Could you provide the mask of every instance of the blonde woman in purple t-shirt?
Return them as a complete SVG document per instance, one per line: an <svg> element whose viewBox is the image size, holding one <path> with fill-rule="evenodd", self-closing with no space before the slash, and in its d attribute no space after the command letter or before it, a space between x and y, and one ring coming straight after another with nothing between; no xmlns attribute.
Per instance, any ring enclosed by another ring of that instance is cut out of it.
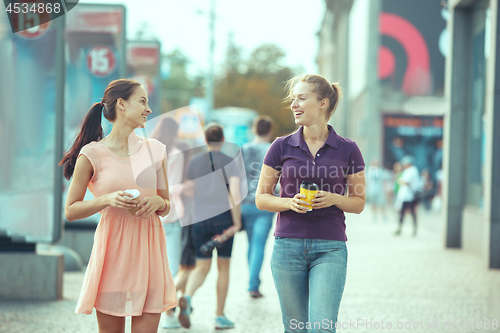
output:
<svg viewBox="0 0 500 333"><path fill-rule="evenodd" d="M259 209L279 213L274 234L275 240L271 262L274 283L279 297L285 332L336 332L335 326L346 277L347 254L344 212L360 214L365 207L365 189L364 162L360 150L354 142L338 135L328 123L336 108L342 93L338 85L330 83L320 75L306 75L289 80L288 85L292 112L299 129L293 134L275 139L265 157L256 194L256 204ZM299 194L301 181L316 182L320 190L316 195L310 212L304 195ZM275 197L272 192L280 180L280 197Z"/></svg>

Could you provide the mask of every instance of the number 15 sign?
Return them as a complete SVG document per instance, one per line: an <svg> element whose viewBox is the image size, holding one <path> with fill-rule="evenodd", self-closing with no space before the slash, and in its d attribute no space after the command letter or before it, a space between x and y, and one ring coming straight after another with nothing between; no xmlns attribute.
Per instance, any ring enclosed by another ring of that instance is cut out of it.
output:
<svg viewBox="0 0 500 333"><path fill-rule="evenodd" d="M115 54L114 50L110 47L105 45L96 45L89 50L87 54L87 67L89 71L92 75L100 77L104 77L109 75L114 72L117 63Z"/></svg>

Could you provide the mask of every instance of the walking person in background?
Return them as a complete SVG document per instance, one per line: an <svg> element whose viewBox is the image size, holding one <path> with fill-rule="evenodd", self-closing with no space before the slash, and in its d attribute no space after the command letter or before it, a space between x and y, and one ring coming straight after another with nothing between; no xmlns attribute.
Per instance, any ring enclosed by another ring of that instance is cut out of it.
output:
<svg viewBox="0 0 500 333"><path fill-rule="evenodd" d="M195 267L196 259L196 252L194 246L192 237L193 203L192 197L194 193L185 193L187 192L191 192L195 189L186 189L183 185L182 189L181 198L184 208L183 225L181 235L181 252L180 267L178 273L175 278L176 290L181 292L184 296L187 280L190 274ZM183 164L186 166L190 164L191 156L190 150L191 148L186 142L178 142L176 145L179 150L183 152ZM187 168L184 168L182 178L184 183L186 180Z"/></svg>
<svg viewBox="0 0 500 333"><path fill-rule="evenodd" d="M345 212L361 214L365 204L365 192L364 163L360 150L354 142L337 135L333 128L327 123L335 111L341 96L341 88L336 84L331 84L320 75L307 75L290 80L288 84L292 112L299 129L293 134L275 139L265 157L256 194L256 205L260 209L279 213L274 234L275 239L271 263L272 274L280 302L285 332L308 332L307 323L311 324L311 332L336 332L334 324L323 327L324 320L336 322L346 277L347 258ZM311 212L304 195L300 194L301 181L315 182L320 190L312 201ZM281 186L279 198L272 194L279 180Z"/></svg>
<svg viewBox="0 0 500 333"><path fill-rule="evenodd" d="M421 178L421 181L423 188L422 196L421 201L426 211L429 212L431 209L431 203L434 196L434 184L432 180L432 178L428 170L424 169L420 174Z"/></svg>
<svg viewBox="0 0 500 333"><path fill-rule="evenodd" d="M443 171L442 169L438 169L435 175L436 183L436 190L432 203L432 209L436 211L441 211L442 205L442 185L444 174L443 176Z"/></svg>
<svg viewBox="0 0 500 333"><path fill-rule="evenodd" d="M393 183L393 194L392 201L394 210L397 212L398 219L399 217L402 204L402 203L398 201L398 197L397 195L400 187L399 182L399 178L401 177L402 173L402 167L400 162L398 161L393 164L393 175L392 179Z"/></svg>
<svg viewBox="0 0 500 333"><path fill-rule="evenodd" d="M125 316L132 316L132 333L157 333L161 313L177 305L175 289L172 276L168 266L165 232L158 216L167 216L170 210L167 174L167 159L165 146L156 140L137 137L133 130L144 126L150 113L147 93L138 82L130 80L117 80L110 83L101 102L93 105L86 117L75 141L60 163L64 165L64 175L68 180L73 176L69 189L64 213L68 221L83 219L100 211L102 217L96 230L92 252L75 313L91 314L96 309L99 332L125 332ZM102 115L113 124L111 133L103 139L101 123ZM138 203L127 193L127 189L139 190L140 194ZM87 186L95 199L84 201ZM137 179L134 173L138 168L142 171ZM130 209L139 210L132 215Z"/></svg>
<svg viewBox="0 0 500 333"><path fill-rule="evenodd" d="M210 269L212 253L203 253L200 248L204 244L218 235L225 236L227 240L217 249L218 280L217 285L217 301L215 325L215 329L228 329L234 327L234 323L225 316L224 310L229 281L229 270L234 234L241 229L241 213L239 205L232 205L228 196L229 190L235 203L240 203L240 177L233 168L226 168L233 160L221 152L222 145L224 141L223 128L219 124L211 123L205 126L205 137L210 152L197 155L192 160L189 166L185 186L189 189L189 193L194 193L194 221L201 221L192 225L192 234L196 255L196 264L187 281L184 296L180 298L179 303L180 310L179 319L182 327L190 328L190 316L192 309L191 300L195 292L203 283ZM225 192L215 195L206 189L218 188L221 181L225 182ZM222 180L216 172L227 173ZM202 216L214 216L207 219L199 218Z"/></svg>
<svg viewBox="0 0 500 333"><path fill-rule="evenodd" d="M242 214L244 225L248 239L248 260L250 277L248 290L252 298L258 298L264 296L259 292L260 280L260 273L264 257L264 252L267 239L272 225L272 221L274 213L257 209L255 205L255 195L264 157L270 145L272 135L273 119L267 116L260 116L254 119L252 130L255 136L253 142L246 144L242 146L242 153L245 165L248 190L248 194L244 200L242 206Z"/></svg>
<svg viewBox="0 0 500 333"><path fill-rule="evenodd" d="M180 150L175 146L177 138L177 134L179 126L175 119L163 116L158 122L151 136L165 145L168 159L168 178L170 198L172 203L170 213L164 217L159 217L165 230L167 243L167 254L170 270L174 278L179 270L181 258L181 233L182 231L179 219L183 217L184 213L184 207L181 199L184 163L184 156ZM174 309L170 309L165 312L165 316L162 326L164 328L180 328L181 326L177 318L174 314Z"/></svg>
<svg viewBox="0 0 500 333"><path fill-rule="evenodd" d="M395 233L395 235L400 235L401 233L403 221L407 210L410 210L413 220L413 236L416 236L417 230L417 220L416 209L417 199L416 194L422 189L422 185L418 169L415 165L414 157L409 155L402 158L401 163L403 170L398 180L399 187L397 197L397 201L401 203L400 215L398 228Z"/></svg>
<svg viewBox="0 0 500 333"><path fill-rule="evenodd" d="M373 222L377 222L378 216L379 214L382 219L385 223L387 219L385 208L387 204L386 192L385 185L387 178L386 173L384 168L380 166L379 161L375 159L371 161L370 166L366 174L366 193L367 201L370 205L372 212Z"/></svg>

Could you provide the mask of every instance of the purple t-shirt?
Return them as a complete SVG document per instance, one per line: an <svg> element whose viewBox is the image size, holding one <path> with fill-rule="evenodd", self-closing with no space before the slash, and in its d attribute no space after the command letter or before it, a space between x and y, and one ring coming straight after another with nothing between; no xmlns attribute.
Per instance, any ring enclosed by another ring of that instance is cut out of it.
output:
<svg viewBox="0 0 500 333"><path fill-rule="evenodd" d="M264 159L264 164L273 168L281 173L280 184L280 197L291 198L300 192L300 185L303 180L318 184L321 190L344 195L346 188L346 175L354 174L363 171L365 166L361 152L355 142L337 135L332 127L328 125L330 133L324 145L317 153L314 158L303 138L303 127L301 127L293 134L278 138L273 142ZM304 214L300 214L291 210L279 212L274 236L292 238L304 238L338 240L346 241L345 224L345 213L334 205L328 208L314 209Z"/></svg>

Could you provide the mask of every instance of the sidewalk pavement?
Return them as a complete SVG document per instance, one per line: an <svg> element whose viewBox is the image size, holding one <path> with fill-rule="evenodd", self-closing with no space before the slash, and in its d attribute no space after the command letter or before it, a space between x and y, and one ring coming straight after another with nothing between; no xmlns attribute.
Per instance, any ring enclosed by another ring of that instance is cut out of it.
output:
<svg viewBox="0 0 500 333"><path fill-rule="evenodd" d="M401 237L392 235L396 228L396 217L392 216L387 222L380 221L374 222L369 207L360 215L347 214L347 227L349 258L347 279L338 320L343 327L337 332L475 332L479 330L500 332L500 328L493 329L493 319L500 320L500 270L488 270L475 255L460 250L445 249L443 245L443 221L438 214L420 214L418 234L413 238L411 218L407 216ZM269 238L261 277L262 281L261 291L265 296L259 299L251 299L247 292L246 233L237 234L234 245L229 291L226 306L226 315L236 323L232 333L266 333L283 332L278 299L273 283L269 262L272 250L273 238ZM73 313L79 294L84 272L64 273L64 300L48 302L34 302L0 301L0 333L46 333L97 332L95 313L91 315L77 315ZM216 269L214 260L211 271L204 284L193 297L192 328L168 330L159 328L157 332L202 333L214 332ZM130 332L130 318L128 318L126 332ZM454 329L456 321L460 326ZM489 318L489 325L484 321Z"/></svg>

